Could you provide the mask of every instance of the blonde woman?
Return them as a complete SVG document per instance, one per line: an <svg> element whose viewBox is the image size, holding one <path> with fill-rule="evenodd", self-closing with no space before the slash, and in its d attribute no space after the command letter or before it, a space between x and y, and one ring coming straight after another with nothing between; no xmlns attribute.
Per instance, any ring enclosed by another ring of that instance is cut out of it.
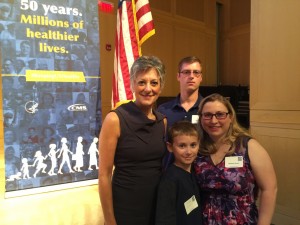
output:
<svg viewBox="0 0 300 225"><path fill-rule="evenodd" d="M200 188L202 201L203 225L218 224L245 224L270 225L275 205L277 189L276 175L270 158L266 150L245 130L238 124L235 111L229 101L224 97L218 94L213 94L203 99L199 108L201 139L200 151L195 163L195 170ZM259 210L256 206L256 200L258 196L260 201Z"/></svg>

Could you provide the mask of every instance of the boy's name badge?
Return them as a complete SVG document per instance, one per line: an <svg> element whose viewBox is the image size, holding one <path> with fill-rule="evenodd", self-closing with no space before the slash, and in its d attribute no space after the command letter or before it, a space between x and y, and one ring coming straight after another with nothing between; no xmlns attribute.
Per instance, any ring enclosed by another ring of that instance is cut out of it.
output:
<svg viewBox="0 0 300 225"><path fill-rule="evenodd" d="M199 120L199 115L192 115L191 122L193 124L197 124Z"/></svg>
<svg viewBox="0 0 300 225"><path fill-rule="evenodd" d="M185 208L187 215L196 208L198 207L198 205L197 201L195 197L195 195L194 195L184 203Z"/></svg>
<svg viewBox="0 0 300 225"><path fill-rule="evenodd" d="M225 157L225 167L228 168L239 168L243 167L243 157L241 156L227 156L229 157Z"/></svg>

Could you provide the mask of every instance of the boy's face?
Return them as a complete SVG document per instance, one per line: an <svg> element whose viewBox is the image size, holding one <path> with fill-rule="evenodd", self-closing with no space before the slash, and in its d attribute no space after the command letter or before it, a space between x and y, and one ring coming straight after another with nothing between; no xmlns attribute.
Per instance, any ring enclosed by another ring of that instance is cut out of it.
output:
<svg viewBox="0 0 300 225"><path fill-rule="evenodd" d="M189 172L190 172L191 166L197 155L199 148L199 141L197 136L183 135L179 135L174 138L173 144L169 143L167 143L167 147L170 152L173 152L175 159L174 164L179 167Z"/></svg>

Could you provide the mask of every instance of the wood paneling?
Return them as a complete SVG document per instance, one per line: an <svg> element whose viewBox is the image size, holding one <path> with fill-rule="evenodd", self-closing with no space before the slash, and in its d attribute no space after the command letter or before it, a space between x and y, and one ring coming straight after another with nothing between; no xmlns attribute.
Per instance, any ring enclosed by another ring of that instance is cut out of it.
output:
<svg viewBox="0 0 300 225"><path fill-rule="evenodd" d="M204 21L204 0L188 0L190 1L182 0L176 0L176 15L191 19L198 21Z"/></svg>
<svg viewBox="0 0 300 225"><path fill-rule="evenodd" d="M251 7L251 0L230 0L230 27L233 27L231 28L238 26L248 24L250 23L250 15L251 11L249 10Z"/></svg>
<svg viewBox="0 0 300 225"><path fill-rule="evenodd" d="M281 213L287 217L297 219L300 223L300 204L299 206L300 198L299 191L300 187L299 176L300 154L299 148L300 144L300 126L291 128L285 125L281 126L281 124L251 123L251 132L267 150L271 157L274 165L278 181L278 195L276 205L276 209L275 216L277 213L279 218ZM274 221L274 224L291 224L284 221L278 222ZM295 225L297 223L290 223Z"/></svg>
<svg viewBox="0 0 300 225"><path fill-rule="evenodd" d="M111 109L111 103L112 83L112 79L114 64L114 49L115 43L116 21L116 15L112 14L100 13L99 17L100 23L99 21L100 27L100 62L101 84L102 112L103 118ZM111 45L111 51L106 50L106 45Z"/></svg>
<svg viewBox="0 0 300 225"><path fill-rule="evenodd" d="M172 11L172 2L174 2L174 0L167 0L161 1L153 0L149 0L149 4L150 3L152 9L156 9L166 12L171 13Z"/></svg>
<svg viewBox="0 0 300 225"><path fill-rule="evenodd" d="M299 174L300 168L300 97L299 93L300 87L300 78L299 74L300 68L299 60L300 56L300 33L299 26L300 14L297 12L300 7L300 1L295 1L267 0L263 1L257 0L251 0L251 30L250 73L250 122L252 132L255 136L265 147L268 151L273 161L276 170L279 188L275 213L273 221L274 224L289 225L293 225L300 224L300 196L299 192L300 186Z"/></svg>
<svg viewBox="0 0 300 225"><path fill-rule="evenodd" d="M175 53L174 44L174 39L169 37L174 35L173 26L169 21L165 22L163 18L157 16L155 22L156 35L154 35L143 44L142 51L142 55L154 55L160 58L163 62L166 68L166 83L165 87L163 91L163 95L169 96L173 94L173 89L177 88L177 84L176 75L176 68L174 60L171 56Z"/></svg>

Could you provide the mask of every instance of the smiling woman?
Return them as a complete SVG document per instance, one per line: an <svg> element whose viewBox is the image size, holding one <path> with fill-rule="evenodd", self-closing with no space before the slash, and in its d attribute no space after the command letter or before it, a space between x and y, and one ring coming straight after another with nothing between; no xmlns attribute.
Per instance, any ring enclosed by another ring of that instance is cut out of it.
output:
<svg viewBox="0 0 300 225"><path fill-rule="evenodd" d="M200 118L199 123L201 138L200 150L199 155L195 161L195 169L199 186L202 193L203 212L203 225L223 223L224 224L271 224L272 215L274 210L277 190L276 175L270 158L266 150L244 129L238 124L235 112L229 100L218 94L212 94L203 99L199 107L199 114ZM256 201L259 195L260 201L259 211L256 206ZM260 195L257 194L260 190Z"/></svg>
<svg viewBox="0 0 300 225"><path fill-rule="evenodd" d="M106 224L131 225L154 224L154 220L156 191L161 174L162 158L165 152L165 145L164 141L166 120L164 116L155 110L153 108L164 84L165 69L163 64L157 57L151 56L142 56L133 63L130 73L130 81L132 90L135 94L136 100L121 105L106 116L102 126L99 141L100 156L99 181L99 189L103 212ZM112 176L113 167L115 168Z"/></svg>

